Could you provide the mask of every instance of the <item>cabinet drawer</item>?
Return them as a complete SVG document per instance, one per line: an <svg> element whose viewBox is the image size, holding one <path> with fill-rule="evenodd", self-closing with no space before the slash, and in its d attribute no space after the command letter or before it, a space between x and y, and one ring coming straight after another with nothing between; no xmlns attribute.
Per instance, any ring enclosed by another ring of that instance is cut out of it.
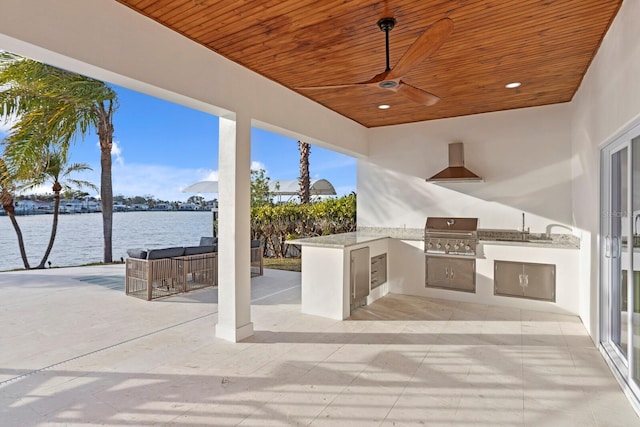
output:
<svg viewBox="0 0 640 427"><path fill-rule="evenodd" d="M371 289L379 286L383 284L387 281L387 254L386 253L372 257L371 258Z"/></svg>

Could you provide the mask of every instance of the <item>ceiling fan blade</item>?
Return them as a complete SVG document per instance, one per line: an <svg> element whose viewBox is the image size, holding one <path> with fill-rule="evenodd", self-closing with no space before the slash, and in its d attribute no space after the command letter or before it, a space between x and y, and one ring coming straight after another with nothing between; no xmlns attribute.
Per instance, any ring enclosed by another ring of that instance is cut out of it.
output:
<svg viewBox="0 0 640 427"><path fill-rule="evenodd" d="M295 87L296 90L313 90L332 89L344 88L353 87L357 87L362 85L364 83L356 83L354 84L330 85L322 86L298 87Z"/></svg>
<svg viewBox="0 0 640 427"><path fill-rule="evenodd" d="M410 71L415 66L421 63L431 56L442 45L452 32L453 28L453 21L448 18L444 18L436 22L423 32L423 33L410 47L401 58L389 74L388 78L398 78L402 77Z"/></svg>
<svg viewBox="0 0 640 427"><path fill-rule="evenodd" d="M435 95L415 87L401 81L400 84L396 92L417 103L427 106L431 106L437 103L441 99Z"/></svg>
<svg viewBox="0 0 640 427"><path fill-rule="evenodd" d="M369 86L378 86L379 83L385 80L388 74L388 70L375 76L371 79L367 81L349 84L331 85L321 86L301 87L297 87L294 89L301 90L308 90L327 89L346 88L350 87Z"/></svg>

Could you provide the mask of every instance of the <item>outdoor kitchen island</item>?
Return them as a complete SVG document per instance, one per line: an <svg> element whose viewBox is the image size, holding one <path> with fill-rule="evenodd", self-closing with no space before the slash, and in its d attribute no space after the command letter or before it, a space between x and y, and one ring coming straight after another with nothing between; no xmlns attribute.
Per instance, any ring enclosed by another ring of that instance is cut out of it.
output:
<svg viewBox="0 0 640 427"><path fill-rule="evenodd" d="M354 232L291 240L286 243L303 246L302 253L302 281L301 312L341 320L348 318L352 309L357 305L369 304L389 292L388 279L372 289L370 285L371 271L369 267L371 258L387 255L389 248L389 234L358 231ZM385 257L384 270L388 270Z"/></svg>
<svg viewBox="0 0 640 427"><path fill-rule="evenodd" d="M502 240L513 234L514 230L478 230L479 237L476 254L475 290L471 292L426 286L426 266L424 229L387 228L367 228L355 232L291 240L286 243L302 246L302 291L301 312L339 320L348 318L354 308L371 303L389 293L411 295L533 310L572 314L578 314L580 301L579 288L579 241L574 235L554 235L547 241L524 241ZM529 267L552 266L554 280L552 297L534 292L529 295L513 295L511 289L526 288L533 285L537 276L535 268L529 272ZM496 264L501 278L509 276L509 272L515 271L514 279L516 283L501 294L495 288ZM503 267L507 274L501 274Z"/></svg>

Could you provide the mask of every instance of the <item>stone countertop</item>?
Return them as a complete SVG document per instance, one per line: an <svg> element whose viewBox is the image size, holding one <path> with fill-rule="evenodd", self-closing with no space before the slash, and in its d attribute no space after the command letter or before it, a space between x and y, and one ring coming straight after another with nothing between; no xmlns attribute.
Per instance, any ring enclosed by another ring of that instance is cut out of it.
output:
<svg viewBox="0 0 640 427"><path fill-rule="evenodd" d="M424 229L420 228L395 228L373 227L358 227L358 231L360 232L384 235L390 238L393 238L401 240L409 240L424 241Z"/></svg>
<svg viewBox="0 0 640 427"><path fill-rule="evenodd" d="M389 238L389 236L384 234L375 233L368 231L355 231L357 232L352 232L312 237L295 239L286 241L287 244L295 244L303 246L325 247L338 248L343 248L378 240Z"/></svg>
<svg viewBox="0 0 640 427"><path fill-rule="evenodd" d="M580 238L571 234L552 234L548 236L544 233L528 233L527 240L522 240L522 233L517 230L498 230L478 229L478 235L479 243L490 244L518 246L537 247L559 249L580 249Z"/></svg>
<svg viewBox="0 0 640 427"><path fill-rule="evenodd" d="M343 248L386 238L392 238L402 240L424 241L424 229L405 228L361 227L355 232L335 234L330 235L287 240L285 243L306 246ZM496 230L478 229L479 244L490 244L561 249L580 249L580 243L579 238L570 234L551 234L551 240L542 233L529 233L529 241L522 241L520 232L516 230Z"/></svg>
<svg viewBox="0 0 640 427"><path fill-rule="evenodd" d="M393 228L363 227L354 232L335 234L331 235L303 238L291 240L287 240L286 243L304 246L329 247L342 248L388 238L393 238L403 240L411 240L424 241L424 233L423 229Z"/></svg>

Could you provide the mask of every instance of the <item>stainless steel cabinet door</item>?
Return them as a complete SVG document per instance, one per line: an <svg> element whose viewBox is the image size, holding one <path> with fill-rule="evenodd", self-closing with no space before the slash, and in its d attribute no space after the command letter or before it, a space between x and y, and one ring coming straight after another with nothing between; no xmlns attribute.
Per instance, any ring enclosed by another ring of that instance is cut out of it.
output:
<svg viewBox="0 0 640 427"><path fill-rule="evenodd" d="M523 273L527 286L524 287L524 296L527 298L537 299L551 301L555 302L555 265L545 264L536 264L526 263L524 266Z"/></svg>
<svg viewBox="0 0 640 427"><path fill-rule="evenodd" d="M555 265L549 264L524 263L520 262L502 261L496 260L494 266L494 294L496 295L517 297L551 301L555 302Z"/></svg>
<svg viewBox="0 0 640 427"><path fill-rule="evenodd" d="M370 273L370 268L369 247L366 247L350 251L351 289L351 302L357 301L369 295Z"/></svg>
<svg viewBox="0 0 640 427"><path fill-rule="evenodd" d="M494 268L494 295L513 296L524 297L523 268L523 263L519 262L501 261L495 261Z"/></svg>
<svg viewBox="0 0 640 427"><path fill-rule="evenodd" d="M443 258L432 257L426 256L426 286L430 287L447 288L449 279L448 268L448 260Z"/></svg>
<svg viewBox="0 0 640 427"><path fill-rule="evenodd" d="M475 259L469 259L442 257L436 257L426 256L426 287L432 287L471 292L475 292Z"/></svg>
<svg viewBox="0 0 640 427"><path fill-rule="evenodd" d="M453 258L449 260L449 273L450 287L453 289L475 292L475 259L463 259Z"/></svg>

